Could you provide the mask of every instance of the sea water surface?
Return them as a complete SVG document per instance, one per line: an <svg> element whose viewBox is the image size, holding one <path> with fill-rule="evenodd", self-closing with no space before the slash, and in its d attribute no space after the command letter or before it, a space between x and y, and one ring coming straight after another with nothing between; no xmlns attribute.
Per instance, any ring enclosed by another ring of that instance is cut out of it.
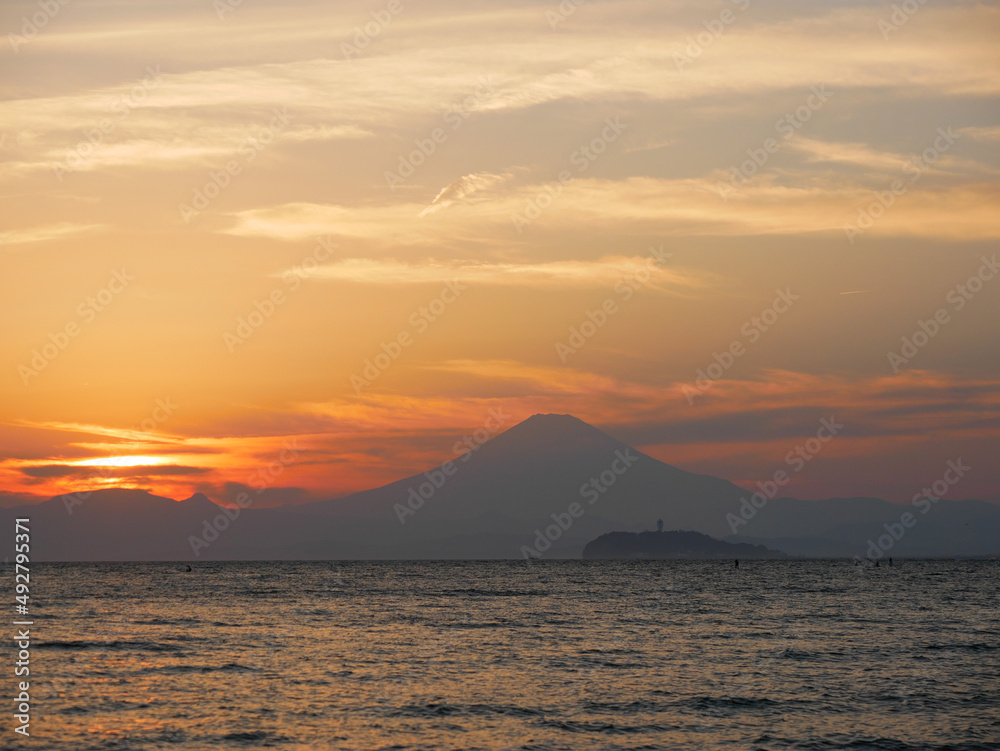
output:
<svg viewBox="0 0 1000 751"><path fill-rule="evenodd" d="M3 748L65 749L709 749L1000 749L1000 561L900 561L865 570L847 561L745 561L736 571L731 561L513 561L509 562L410 562L204 563L185 573L183 564L47 564L33 567L32 737L22 740L5 727Z"/></svg>

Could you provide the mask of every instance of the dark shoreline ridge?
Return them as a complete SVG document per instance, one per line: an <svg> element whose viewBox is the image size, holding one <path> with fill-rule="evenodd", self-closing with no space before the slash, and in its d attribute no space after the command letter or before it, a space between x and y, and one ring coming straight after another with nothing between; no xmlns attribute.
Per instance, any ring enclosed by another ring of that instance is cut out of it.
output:
<svg viewBox="0 0 1000 751"><path fill-rule="evenodd" d="M633 559L637 558L662 559L783 559L788 557L785 553L762 546L745 543L730 543L693 531L674 530L661 532L647 531L639 533L623 532L612 532L601 535L587 544L582 553L583 559Z"/></svg>

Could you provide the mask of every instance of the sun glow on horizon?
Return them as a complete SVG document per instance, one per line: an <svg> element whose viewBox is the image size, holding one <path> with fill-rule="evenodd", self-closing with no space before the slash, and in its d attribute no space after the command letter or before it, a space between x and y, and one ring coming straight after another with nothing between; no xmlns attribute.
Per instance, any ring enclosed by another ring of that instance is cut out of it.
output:
<svg viewBox="0 0 1000 751"><path fill-rule="evenodd" d="M119 467L152 466L158 466L170 463L172 461L170 457L156 456L147 456L138 455L132 456L102 457L71 462L68 463L75 466L96 466Z"/></svg>

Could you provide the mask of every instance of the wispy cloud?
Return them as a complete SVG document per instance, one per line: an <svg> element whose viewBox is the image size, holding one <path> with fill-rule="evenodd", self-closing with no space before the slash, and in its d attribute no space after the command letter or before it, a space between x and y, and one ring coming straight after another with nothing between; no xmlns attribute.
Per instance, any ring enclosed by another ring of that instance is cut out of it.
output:
<svg viewBox="0 0 1000 751"><path fill-rule="evenodd" d="M210 468L178 465L145 465L124 467L99 467L99 476L103 478L156 477L199 475L211 472ZM38 465L23 468L19 470L25 475L34 478L59 478L73 477L81 479L88 479L95 476L95 467L83 467L75 465Z"/></svg>
<svg viewBox="0 0 1000 751"><path fill-rule="evenodd" d="M959 133L970 137L976 140L992 142L993 141L1000 141L1000 126L995 126L991 127L967 127L958 129Z"/></svg>
<svg viewBox="0 0 1000 751"><path fill-rule="evenodd" d="M447 207L458 201L463 200L474 193L485 190L502 183L512 178L512 173L497 174L485 172L466 175L451 183L441 190L428 207L423 210L420 215L424 216Z"/></svg>
<svg viewBox="0 0 1000 751"><path fill-rule="evenodd" d="M317 268L311 275L319 279L366 284L439 284L455 280L476 285L520 286L608 287L627 275L650 274L650 286L662 288L701 288L706 286L706 275L669 269L651 264L649 258L616 256L593 261L557 261L542 263L501 263L458 261L441 262L433 260L418 263L360 258L343 259Z"/></svg>
<svg viewBox="0 0 1000 751"><path fill-rule="evenodd" d="M181 443L186 439L158 431L139 430L130 428L120 428L90 424L56 421L37 421L21 420L14 424L21 426L44 430L81 434L91 436L102 436L134 442Z"/></svg>
<svg viewBox="0 0 1000 751"><path fill-rule="evenodd" d="M0 232L0 245L13 245L40 242L61 239L71 236L106 229L105 225L97 224L78 224L62 222L52 225Z"/></svg>
<svg viewBox="0 0 1000 751"><path fill-rule="evenodd" d="M799 137L789 142L789 148L803 153L810 162L837 162L851 164L886 171L899 171L907 161L907 156L880 151L862 143L828 142L803 137Z"/></svg>
<svg viewBox="0 0 1000 751"><path fill-rule="evenodd" d="M581 226L599 226L606 231L651 232L674 236L711 236L782 235L824 233L843 235L843 225L861 205L871 203L873 187L846 177L829 176L798 179L801 175L776 174L762 175L723 198L718 185L729 177L721 171L705 178L675 179L632 177L620 180L581 179L570 182L531 227L557 231L571 231ZM503 183L503 190L491 192L487 200L452 204L449 210L418 216L425 207L406 203L357 207L296 203L235 213L235 223L223 232L241 236L299 240L328 234L372 240L387 248L403 246L449 247L456 236L480 238L484 245L502 249L515 239L510 217L545 190L543 185ZM1000 208L1000 190L992 183L933 184L924 180L902 196L868 234L886 236L924 236L960 239L1000 237L1000 225L993 219Z"/></svg>

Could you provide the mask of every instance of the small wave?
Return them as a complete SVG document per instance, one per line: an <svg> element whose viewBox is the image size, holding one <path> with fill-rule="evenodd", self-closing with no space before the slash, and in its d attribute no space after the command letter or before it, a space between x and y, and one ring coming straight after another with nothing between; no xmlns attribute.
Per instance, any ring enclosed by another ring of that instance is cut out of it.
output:
<svg viewBox="0 0 1000 751"><path fill-rule="evenodd" d="M844 653L832 652L822 653L806 651L793 648L785 648L777 651L769 652L765 652L760 656L796 661L810 661L819 662L833 660L844 657Z"/></svg>
<svg viewBox="0 0 1000 751"><path fill-rule="evenodd" d="M618 655L637 654L641 653L637 650L617 648L604 650L594 648L596 649L587 649L579 651L581 655L600 654L613 655Z"/></svg>
<svg viewBox="0 0 1000 751"><path fill-rule="evenodd" d="M170 625L201 624L201 619L189 617L166 618L160 617L154 617L150 618L132 621L137 625Z"/></svg>
<svg viewBox="0 0 1000 751"><path fill-rule="evenodd" d="M546 597L549 593L541 591L527 590L511 590L507 589L489 590L474 588L461 588L457 589L441 590L438 594L442 596L459 596L474 595L484 597Z"/></svg>
<svg viewBox="0 0 1000 751"><path fill-rule="evenodd" d="M895 738L859 738L848 740L840 738L800 741L794 744L794 748L812 751L827 751L849 749L854 749L858 751L995 751L996 746L992 745L973 743L947 743L943 744L923 743L919 745L914 745Z"/></svg>
<svg viewBox="0 0 1000 751"><path fill-rule="evenodd" d="M89 713L92 711L90 708L82 706L71 706L63 709L59 710L59 714L70 715L84 715Z"/></svg>
<svg viewBox="0 0 1000 751"><path fill-rule="evenodd" d="M435 624L437 628L469 629L473 630L478 629L493 629L506 628L508 624L496 621L489 622L446 622Z"/></svg>
<svg viewBox="0 0 1000 751"><path fill-rule="evenodd" d="M178 652L182 650L177 646L146 641L113 641L109 642L87 641L47 641L36 644L36 649L55 649L72 651L73 650L80 651L93 649L97 650L118 651Z"/></svg>
<svg viewBox="0 0 1000 751"><path fill-rule="evenodd" d="M583 657L580 662L588 667L598 666L607 668L633 670L638 669L649 668L645 663L632 661L624 661L620 662L612 660L602 660Z"/></svg>
<svg viewBox="0 0 1000 751"><path fill-rule="evenodd" d="M546 719L539 722L543 726L575 733L626 734L661 732L677 730L680 726L658 724L628 725L623 725L612 723L550 720Z"/></svg>
<svg viewBox="0 0 1000 751"><path fill-rule="evenodd" d="M496 715L521 717L544 716L545 711L514 705L497 705L491 704L457 705L445 703L431 703L422 705L406 705L391 711L391 716L424 717L463 716L491 716Z"/></svg>
<svg viewBox="0 0 1000 751"><path fill-rule="evenodd" d="M646 700L635 700L630 702L586 702L583 707L586 711L603 712L610 712L624 714L633 714L663 711L663 704Z"/></svg>
<svg viewBox="0 0 1000 751"><path fill-rule="evenodd" d="M234 663L229 663L221 666L203 665L174 665L151 667L144 668L136 672L147 674L179 675L193 673L221 673L244 674L262 672L258 669L245 666Z"/></svg>
<svg viewBox="0 0 1000 751"><path fill-rule="evenodd" d="M230 733L221 737L221 740L243 743L264 744L269 746L275 743L288 741L289 739L264 730L259 730L255 731L247 731Z"/></svg>
<svg viewBox="0 0 1000 751"><path fill-rule="evenodd" d="M686 707L700 711L739 709L751 710L756 709L770 709L780 706L779 702L766 698L755 698L732 696L696 696L676 702L676 706Z"/></svg>

